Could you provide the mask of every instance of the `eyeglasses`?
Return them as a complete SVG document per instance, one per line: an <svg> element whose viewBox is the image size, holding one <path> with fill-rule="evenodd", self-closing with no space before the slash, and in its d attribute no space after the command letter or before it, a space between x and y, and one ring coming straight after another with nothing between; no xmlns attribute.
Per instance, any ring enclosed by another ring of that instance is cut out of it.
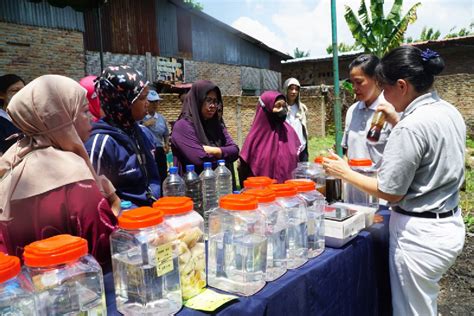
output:
<svg viewBox="0 0 474 316"><path fill-rule="evenodd" d="M204 103L208 106L213 105L218 106L220 103L218 99L217 98L207 97L204 99Z"/></svg>

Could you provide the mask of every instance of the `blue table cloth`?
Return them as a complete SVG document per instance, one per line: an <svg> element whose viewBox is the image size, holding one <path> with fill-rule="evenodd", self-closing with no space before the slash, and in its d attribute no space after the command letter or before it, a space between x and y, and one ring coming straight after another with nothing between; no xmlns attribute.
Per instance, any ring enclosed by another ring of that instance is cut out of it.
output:
<svg viewBox="0 0 474 316"><path fill-rule="evenodd" d="M372 225L368 230L363 231L353 240L341 249L328 248L319 256L310 260L304 265L296 269L287 271L285 275L274 281L269 283L259 292L249 297L239 297L238 301L231 302L216 311L214 315L285 315L391 315L389 276L388 277L388 211L381 211L378 213L384 216L384 222ZM113 290L113 279L111 273L107 273L104 277L109 315L117 315ZM183 307L177 315L206 315L206 313Z"/></svg>

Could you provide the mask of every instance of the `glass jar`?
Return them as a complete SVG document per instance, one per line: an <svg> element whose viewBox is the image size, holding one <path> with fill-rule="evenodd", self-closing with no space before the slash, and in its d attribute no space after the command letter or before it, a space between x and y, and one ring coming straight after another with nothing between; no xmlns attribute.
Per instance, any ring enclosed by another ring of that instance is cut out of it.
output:
<svg viewBox="0 0 474 316"><path fill-rule="evenodd" d="M269 185L276 182L276 180L269 178L271 177L263 176L255 176L253 177L248 177L243 183L244 187L241 192L243 192L250 189L263 189L268 188Z"/></svg>
<svg viewBox="0 0 474 316"><path fill-rule="evenodd" d="M324 196L316 190L314 182L306 179L294 179L284 182L296 185L299 195L306 201L308 221L307 220L308 248L308 257L313 258L321 254L325 248L325 236L324 213L326 202Z"/></svg>
<svg viewBox="0 0 474 316"><path fill-rule="evenodd" d="M307 215L306 202L302 198L297 195L297 189L295 185L289 184L273 184L268 187L274 191L277 198L277 202L284 208L288 217L288 221L289 225L288 230L288 260L287 265L288 269L294 269L304 264L308 259Z"/></svg>
<svg viewBox="0 0 474 316"><path fill-rule="evenodd" d="M187 300L199 294L206 286L206 268L204 234L204 220L202 216L193 209L193 202L191 198L187 197L164 197L153 203L153 208L163 212L165 217L165 224L172 228L177 235L178 242L178 246L180 278L183 300Z"/></svg>
<svg viewBox="0 0 474 316"><path fill-rule="evenodd" d="M37 301L37 315L106 315L106 309L102 270L100 266L94 258L88 254L88 248L87 241L82 238L64 234L31 243L26 246L24 252L24 261L27 272L32 281Z"/></svg>
<svg viewBox="0 0 474 316"><path fill-rule="evenodd" d="M126 315L140 315L144 314L165 315L176 313L182 307L182 299L179 275L179 264L176 234L171 228L164 224L163 212L154 209L150 207L140 207L123 213L118 219L119 229L110 235L115 290L116 296L117 310Z"/></svg>
<svg viewBox="0 0 474 316"><path fill-rule="evenodd" d="M349 183L344 183L344 202L348 203L367 206L374 207L378 208L379 202L378 198L362 191L357 188ZM350 159L348 163L351 169L366 176L376 178L377 176L377 172L371 160L369 159Z"/></svg>
<svg viewBox="0 0 474 316"><path fill-rule="evenodd" d="M21 271L20 260L14 256L9 256L0 251L0 315L23 315L27 316L34 315L36 310L33 287L29 278Z"/></svg>
<svg viewBox="0 0 474 316"><path fill-rule="evenodd" d="M271 189L251 189L244 192L243 194L254 196L258 200L259 206L259 210L264 214L266 221L267 251L266 281L272 281L278 278L287 271L287 257L288 235L288 218L286 213L276 201L276 195Z"/></svg>
<svg viewBox="0 0 474 316"><path fill-rule="evenodd" d="M263 215L258 209L258 203L255 197L244 194L230 194L222 197L219 202L219 207L211 212L209 219L209 247L208 270L208 285L226 291L246 296L252 295L264 287L267 262L267 244L265 219Z"/></svg>

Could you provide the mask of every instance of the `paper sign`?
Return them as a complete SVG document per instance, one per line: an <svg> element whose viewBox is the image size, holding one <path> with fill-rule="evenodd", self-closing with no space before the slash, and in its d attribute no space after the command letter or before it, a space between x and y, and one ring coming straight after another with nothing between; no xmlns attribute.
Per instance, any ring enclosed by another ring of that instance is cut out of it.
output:
<svg viewBox="0 0 474 316"><path fill-rule="evenodd" d="M226 303L233 300L238 299L238 297L234 295L222 294L216 292L210 289L207 289L198 295L188 300L185 304L185 306L192 309L210 312L214 311Z"/></svg>
<svg viewBox="0 0 474 316"><path fill-rule="evenodd" d="M168 273L174 270L173 259L172 247L171 243L167 243L169 244L160 245L156 247L156 262L157 276L162 276L167 273Z"/></svg>

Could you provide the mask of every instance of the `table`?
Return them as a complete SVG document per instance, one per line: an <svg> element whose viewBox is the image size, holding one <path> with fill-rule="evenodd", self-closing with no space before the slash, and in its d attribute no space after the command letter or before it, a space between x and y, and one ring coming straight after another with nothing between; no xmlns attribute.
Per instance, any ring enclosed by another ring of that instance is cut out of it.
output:
<svg viewBox="0 0 474 316"><path fill-rule="evenodd" d="M328 248L319 256L310 260L304 265L294 270L290 270L277 280L270 282L259 292L249 297L240 297L238 301L232 302L217 311L215 315L282 315L286 316L295 315L390 315L391 311L388 266L388 228L389 210L382 210L377 213L384 216L384 222L376 224L363 231L353 240L342 248L338 249ZM104 277L109 315L120 315L115 309L115 300L113 292L113 279L111 273L107 273ZM210 315L208 314L183 307L177 315Z"/></svg>

